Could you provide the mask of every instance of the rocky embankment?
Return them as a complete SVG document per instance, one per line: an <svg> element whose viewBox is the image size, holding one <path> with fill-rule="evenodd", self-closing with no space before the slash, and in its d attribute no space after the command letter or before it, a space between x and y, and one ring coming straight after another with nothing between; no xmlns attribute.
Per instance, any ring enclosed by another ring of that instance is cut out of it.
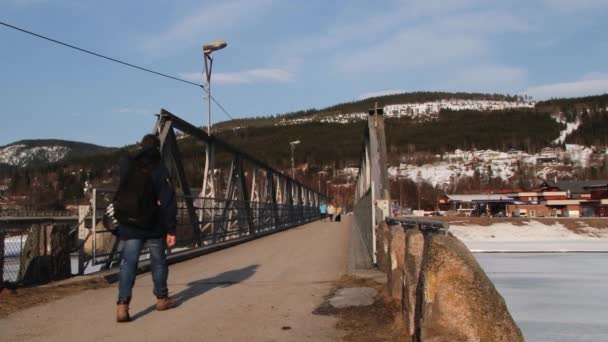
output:
<svg viewBox="0 0 608 342"><path fill-rule="evenodd" d="M404 323L408 334L415 341L523 341L523 335L511 316L503 299L464 243L451 234L422 230L418 228L405 229L400 225L389 226L385 222L378 228L378 265L388 276L387 286L392 297L401 305Z"/></svg>

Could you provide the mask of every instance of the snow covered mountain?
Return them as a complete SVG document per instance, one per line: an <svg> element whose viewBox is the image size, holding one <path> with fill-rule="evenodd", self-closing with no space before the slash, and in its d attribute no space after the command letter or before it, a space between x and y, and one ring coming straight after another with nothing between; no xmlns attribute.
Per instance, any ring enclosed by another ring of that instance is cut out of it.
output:
<svg viewBox="0 0 608 342"><path fill-rule="evenodd" d="M436 120L440 111L444 109L455 110L470 110L489 111L519 108L534 108L535 102L520 101L490 100L442 99L434 101L411 103L395 104L384 106L384 115L388 118L408 118L415 122L421 122ZM343 114L335 114L330 116L314 115L292 119L286 118L279 121L275 126L295 125L318 121L322 123L335 123L344 124L367 119L367 113L345 113Z"/></svg>
<svg viewBox="0 0 608 342"><path fill-rule="evenodd" d="M59 140L23 140L4 146L0 147L0 165L6 165L14 167L26 167L32 165L59 162L67 159L103 153L111 152L115 149L85 143Z"/></svg>

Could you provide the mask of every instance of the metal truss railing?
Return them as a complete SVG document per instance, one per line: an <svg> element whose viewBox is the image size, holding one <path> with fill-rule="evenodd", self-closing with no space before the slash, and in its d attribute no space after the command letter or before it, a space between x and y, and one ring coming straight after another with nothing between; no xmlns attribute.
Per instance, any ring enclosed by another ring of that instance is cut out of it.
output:
<svg viewBox="0 0 608 342"><path fill-rule="evenodd" d="M315 206L272 204L261 202L227 200L215 198L177 196L178 209L176 233L177 242L174 250L180 251L200 247L210 246L232 240L253 237L279 231L304 224L320 218L319 209ZM113 191L94 189L94 199L91 204L97 209L89 212L83 223L93 222L89 225L88 232L78 234L89 241L82 255L84 259L85 267L103 265L105 269L118 260L121 247L120 242L112 233L111 220L102 220L105 209L113 195ZM188 202L192 202L196 214L196 224L200 228L197 235L192 233ZM248 205L251 217L245 217L242 208ZM147 258L147 252L144 248L142 252L142 261ZM93 217L92 212L98 214Z"/></svg>
<svg viewBox="0 0 608 342"><path fill-rule="evenodd" d="M325 196L247 153L194 126L165 110L161 110L154 131L160 138L162 159L169 172L170 176L178 194L178 223L177 232L178 248L191 248L202 247L234 239L250 237L265 233L289 228L320 218L319 205L327 201ZM93 191L93 210L91 233L92 264L103 264L109 268L120 249L119 242L115 242L109 247L107 241L110 237L101 238L108 230L98 226L97 219L99 213L104 211L112 197L111 192L97 189ZM205 152L205 164L200 168L203 184L197 196L190 186L189 180L186 175L176 131L185 136L190 136ZM217 154L233 159L229 166L217 167L215 158ZM81 239L87 235L80 233Z"/></svg>

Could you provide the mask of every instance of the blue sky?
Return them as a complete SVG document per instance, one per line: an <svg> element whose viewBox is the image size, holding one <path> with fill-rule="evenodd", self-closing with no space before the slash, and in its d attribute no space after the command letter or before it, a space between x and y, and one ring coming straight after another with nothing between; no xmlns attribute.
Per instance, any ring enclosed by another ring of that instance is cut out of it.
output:
<svg viewBox="0 0 608 342"><path fill-rule="evenodd" d="M212 82L213 96L235 117L247 117L323 107L375 94L416 90L489 92L527 94L539 99L608 93L608 0L536 0L522 1L474 0L296 1L264 0L180 1L158 0L137 1L49 0L0 0L0 20L69 43L165 73L200 82L203 68L201 44L219 39L227 41L229 47L216 53ZM156 114L162 107L197 125L207 125L206 106L200 89L89 56L0 26L0 99L3 109L0 131L0 146L22 139L55 138L88 142L108 146L120 146L136 142L153 128ZM212 122L224 121L228 118L214 106Z"/></svg>

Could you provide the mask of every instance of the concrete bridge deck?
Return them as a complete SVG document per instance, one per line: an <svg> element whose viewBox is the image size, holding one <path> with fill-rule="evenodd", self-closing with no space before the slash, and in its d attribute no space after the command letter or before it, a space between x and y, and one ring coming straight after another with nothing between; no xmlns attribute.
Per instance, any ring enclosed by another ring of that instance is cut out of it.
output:
<svg viewBox="0 0 608 342"><path fill-rule="evenodd" d="M336 319L330 316L313 315L312 311L321 303L330 290L333 282L347 271L349 241L351 233L349 216L342 222L315 222L171 266L169 278L170 291L180 304L178 308L163 312L154 311L155 299L152 294L152 281L149 273L137 277L131 309L133 322L120 324L115 322L115 307L117 285L108 288L86 291L45 304L20 311L0 320L0 341L262 341L334 341L340 339L340 333L335 327Z"/></svg>

